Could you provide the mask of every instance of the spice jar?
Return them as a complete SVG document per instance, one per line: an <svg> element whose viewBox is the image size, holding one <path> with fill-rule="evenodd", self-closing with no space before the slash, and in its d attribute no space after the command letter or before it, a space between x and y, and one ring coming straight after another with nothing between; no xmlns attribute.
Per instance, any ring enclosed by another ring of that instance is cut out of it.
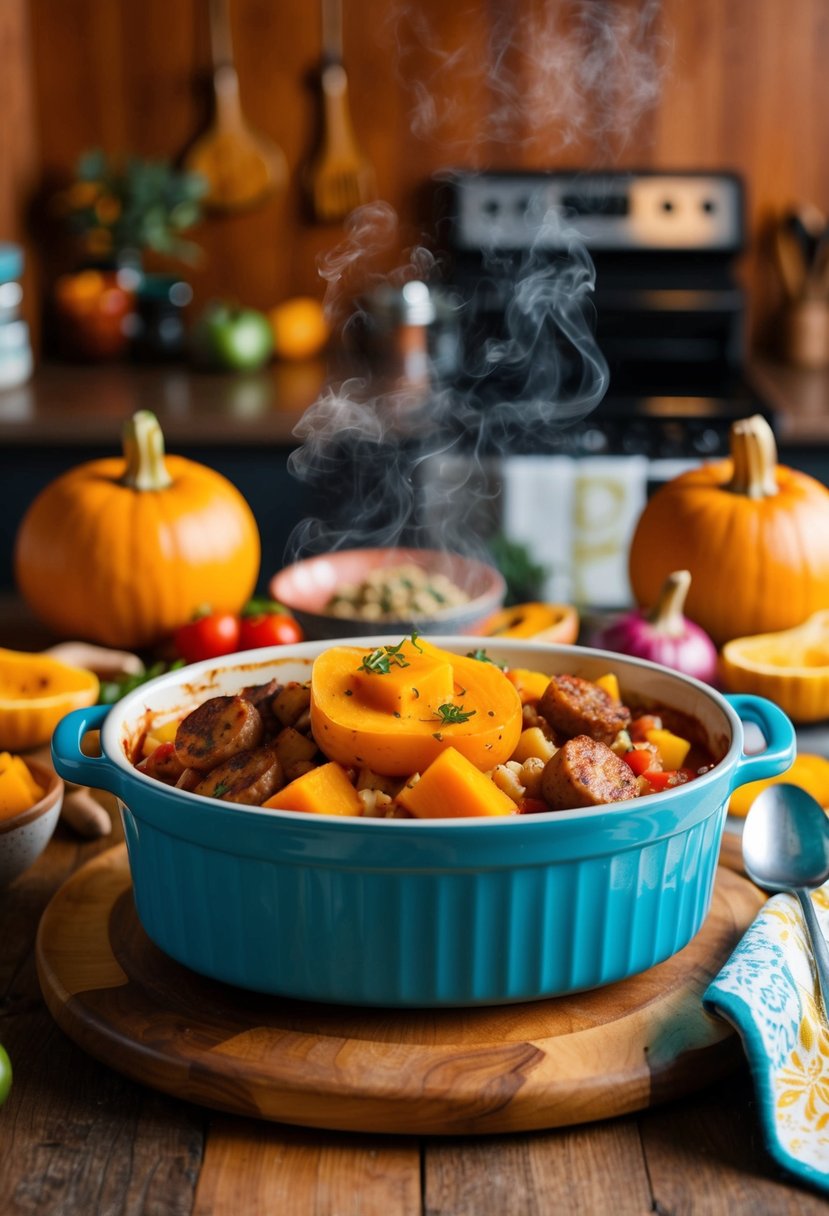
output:
<svg viewBox="0 0 829 1216"><path fill-rule="evenodd" d="M24 383L31 375L33 367L33 359L28 324L21 318L20 309L23 293L21 284L24 262L23 250L17 244L0 244L0 389L11 387Z"/></svg>
<svg viewBox="0 0 829 1216"><path fill-rule="evenodd" d="M387 373L395 375L405 382L417 384L452 374L456 366L458 354L457 305L442 289L419 280L411 280L399 287L388 284L374 290L360 301L359 324L356 329L360 342Z"/></svg>

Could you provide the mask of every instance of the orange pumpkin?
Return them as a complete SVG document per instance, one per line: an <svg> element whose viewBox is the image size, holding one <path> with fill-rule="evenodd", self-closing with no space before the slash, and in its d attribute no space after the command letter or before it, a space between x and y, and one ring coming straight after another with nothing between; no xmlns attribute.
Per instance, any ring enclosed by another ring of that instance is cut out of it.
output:
<svg viewBox="0 0 829 1216"><path fill-rule="evenodd" d="M205 466L178 456L165 457L163 435L154 414L140 410L125 426L123 456L88 461L61 475L38 495L22 519L15 544L15 576L19 590L37 617L58 636L82 638L106 645L130 649L155 644L208 603L216 611L238 612L253 591L259 571L260 543L256 522L244 498L223 476Z"/></svg>
<svg viewBox="0 0 829 1216"><path fill-rule="evenodd" d="M777 631L796 626L829 602L829 489L805 473L777 464L777 452L772 430L763 418L757 415L731 426L731 459L707 463L666 483L649 500L637 524L629 553L629 574L633 592L640 605L653 604L665 579L680 562L693 576L684 611L720 645L736 637Z"/></svg>

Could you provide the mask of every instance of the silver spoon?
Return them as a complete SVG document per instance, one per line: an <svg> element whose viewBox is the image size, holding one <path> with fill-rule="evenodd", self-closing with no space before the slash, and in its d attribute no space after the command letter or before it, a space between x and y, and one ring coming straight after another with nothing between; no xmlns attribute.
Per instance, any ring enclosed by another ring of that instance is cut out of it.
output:
<svg viewBox="0 0 829 1216"><path fill-rule="evenodd" d="M825 1015L829 1021L829 948L820 927L809 892L823 885L829 878L829 819L820 804L804 790L792 784L782 783L768 786L754 801L745 820L742 839L742 854L747 875L759 886L770 891L789 891L799 899L813 951Z"/></svg>

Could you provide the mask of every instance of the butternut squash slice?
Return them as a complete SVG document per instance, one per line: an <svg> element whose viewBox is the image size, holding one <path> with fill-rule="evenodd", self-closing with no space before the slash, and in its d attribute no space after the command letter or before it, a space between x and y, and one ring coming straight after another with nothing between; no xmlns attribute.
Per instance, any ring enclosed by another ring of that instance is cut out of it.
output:
<svg viewBox="0 0 829 1216"><path fill-rule="evenodd" d="M0 750L22 751L48 743L59 720L72 710L94 704L98 697L99 681L96 675L86 670L73 667L45 655L0 649Z"/></svg>
<svg viewBox="0 0 829 1216"><path fill-rule="evenodd" d="M539 641L564 644L575 643L579 634L580 619L578 611L572 605L536 602L526 602L502 609L489 618L481 628L480 633L486 636L512 638L532 638Z"/></svg>
<svg viewBox="0 0 829 1216"><path fill-rule="evenodd" d="M416 643L406 640L397 650L402 663L381 652L379 659L389 658L388 671L371 670L372 654L355 647L331 647L314 661L311 683L311 727L318 746L329 757L347 767L367 767L382 775L407 777L415 772L423 772L441 752L453 746L483 772L510 759L522 729L521 700L517 691L498 666L488 662L451 654L419 638ZM379 692L365 692L370 680ZM445 705L453 706L456 713L447 715ZM448 667L452 670L450 684L445 683Z"/></svg>

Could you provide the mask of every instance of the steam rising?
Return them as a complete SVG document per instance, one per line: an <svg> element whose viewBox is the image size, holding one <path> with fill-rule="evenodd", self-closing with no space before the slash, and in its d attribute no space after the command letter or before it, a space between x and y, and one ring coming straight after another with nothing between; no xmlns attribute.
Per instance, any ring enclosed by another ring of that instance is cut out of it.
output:
<svg viewBox="0 0 829 1216"><path fill-rule="evenodd" d="M329 388L308 410L294 432L301 443L288 462L292 474L315 487L325 507L320 518L303 520L289 539L287 560L340 548L405 544L482 554L487 546L479 526L481 501L491 492L482 473L485 455L537 449L538 434L582 420L601 400L608 386L608 368L595 340L590 296L596 283L593 263L583 243L553 212L545 217L536 245L510 273L514 284L500 331L466 335L461 366L449 385L432 376L428 385L376 380L370 370ZM541 141L547 161L559 149L590 137L598 146L610 137L623 140L658 97L668 47L657 29L662 0L564 0L560 3L504 2L453 13L454 28L470 30L470 38L451 50L441 46L422 9L414 3L394 10L390 24L400 76L412 96L411 131L438 146L447 158L462 152L465 163L478 164L482 148L505 144L513 148ZM433 281L442 269L426 245L415 245L401 261L397 215L389 204L380 202L356 209L347 220L344 240L321 260L319 272L326 285L325 308L335 330L349 343L366 319L363 302L378 287L398 287L412 279ZM472 142L455 134L459 97L476 99L481 120ZM423 469L441 463L458 471L456 478L430 479L426 497L421 484ZM481 275L481 291L503 277L497 254ZM457 321L462 329L475 307L458 301ZM483 17L488 21L483 60L479 32Z"/></svg>
<svg viewBox="0 0 829 1216"><path fill-rule="evenodd" d="M298 479L315 485L329 508L324 518L306 519L294 531L289 542L290 558L338 548L405 544L481 554L487 546L473 524L480 503L461 494L482 455L528 445L534 451L539 434L552 423L563 425L583 418L598 404L608 387L608 367L594 339L589 297L595 285L594 266L584 245L550 212L538 233L538 244L547 249L555 236L556 257L528 252L506 310L503 333L466 344L467 355L451 385L378 382L371 376L355 377L327 390L307 411L294 431L301 444L289 457L289 469ZM361 207L349 217L345 240L321 263L320 272L327 285L325 306L330 316L343 318L344 335L357 328L362 317L360 298L381 284L399 285L416 277L429 277L436 258L420 245L387 276L376 269L384 254L394 245L396 222L394 210L382 202ZM430 487L428 505L419 489L418 474L425 462L455 455L464 456L459 479Z"/></svg>
<svg viewBox="0 0 829 1216"><path fill-rule="evenodd" d="M663 0L549 0L537 7L518 0L504 0L500 5L473 5L459 15L455 28L467 28L470 37L460 46L446 49L420 5L397 6L390 21L390 35L396 45L400 76L411 97L411 129L414 136L440 146L446 153L476 159L487 145L525 146L539 141L548 157L580 140L624 142L641 118L657 101L670 53L669 43L658 27ZM468 126L469 117L458 98L479 98L480 124L472 139L457 133L457 124ZM485 25L483 37L475 35Z"/></svg>

